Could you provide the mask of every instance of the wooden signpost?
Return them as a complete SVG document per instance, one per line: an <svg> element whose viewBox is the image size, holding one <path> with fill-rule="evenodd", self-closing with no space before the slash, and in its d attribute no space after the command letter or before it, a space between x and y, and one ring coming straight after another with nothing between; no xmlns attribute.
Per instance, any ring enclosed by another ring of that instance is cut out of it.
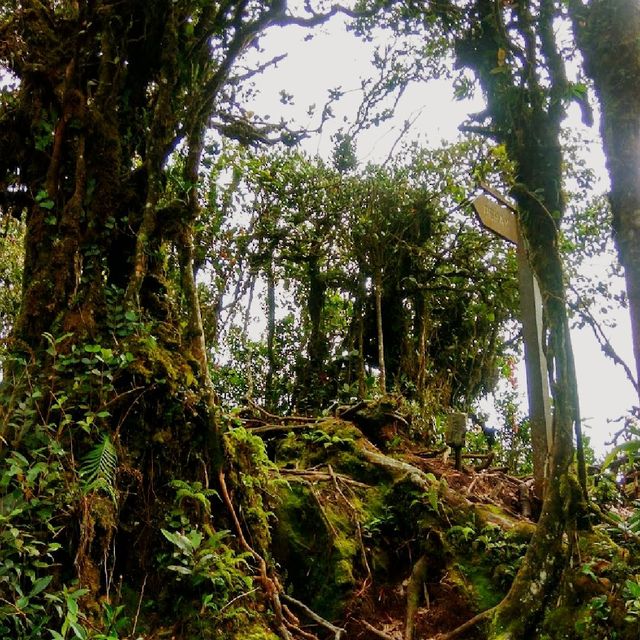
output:
<svg viewBox="0 0 640 640"><path fill-rule="evenodd" d="M534 492L541 499L544 491L546 466L553 439L551 408L546 358L543 348L542 300L537 280L531 269L515 209L502 195L489 187L481 185L484 191L491 195L498 203L484 195L478 196L472 203L481 222L485 227L516 246L517 256L521 314L523 327L529 410L534 470Z"/></svg>

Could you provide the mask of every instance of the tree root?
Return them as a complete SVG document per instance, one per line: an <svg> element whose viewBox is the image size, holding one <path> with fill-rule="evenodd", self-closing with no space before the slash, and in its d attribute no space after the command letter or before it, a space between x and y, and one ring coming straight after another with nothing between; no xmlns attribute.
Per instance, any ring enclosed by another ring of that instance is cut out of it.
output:
<svg viewBox="0 0 640 640"><path fill-rule="evenodd" d="M307 469L279 469L278 471L279 475L292 477L291 479L298 477L301 479L308 479L329 481L334 479L334 477L344 483L353 486L364 489L370 489L372 486L355 480L347 476L333 472L329 473Z"/></svg>
<svg viewBox="0 0 640 640"><path fill-rule="evenodd" d="M396 639L389 635L384 632L377 629L370 624L361 618L360 622L365 628L377 637L383 640L394 640Z"/></svg>
<svg viewBox="0 0 640 640"><path fill-rule="evenodd" d="M407 588L407 605L404 640L414 640L415 628L415 619L421 600L423 593L423 586L426 581L427 574L429 566L427 555L422 555L415 564L412 571Z"/></svg>
<svg viewBox="0 0 640 640"><path fill-rule="evenodd" d="M300 601L284 593L283 592L280 596L282 600L299 608L311 619L320 625L334 633L334 640L346 640L346 633L345 629L336 626L316 613Z"/></svg>
<svg viewBox="0 0 640 640"><path fill-rule="evenodd" d="M318 422L318 419L314 417L302 416L279 416L271 413L258 405L250 399L248 399L248 406L267 419L277 424L283 425L289 422L304 422L313 423Z"/></svg>
<svg viewBox="0 0 640 640"><path fill-rule="evenodd" d="M367 581L372 581L372 572L368 561L365 544L363 539L361 526L359 520L357 510L344 494L338 483L338 477L334 472L332 466L328 465L329 473L333 481L335 489L342 498L351 511L354 521L359 544L361 550L363 562L367 574L367 578L362 588L361 593L366 589Z"/></svg>
<svg viewBox="0 0 640 640"><path fill-rule="evenodd" d="M475 627L491 618L497 607L494 607L483 612L475 616L458 627L449 632L439 634L428 639L429 640L454 640Z"/></svg>
<svg viewBox="0 0 640 640"><path fill-rule="evenodd" d="M285 434L294 431L310 429L317 424L314 422L309 422L302 424L281 424L261 423L260 426L254 426L246 425L249 430L252 434L262 435L278 433L282 433ZM252 421L244 419L243 422L247 423Z"/></svg>
<svg viewBox="0 0 640 640"><path fill-rule="evenodd" d="M259 580L266 595L272 603L275 619L275 623L284 640L295 640L287 628L280 598L282 589L277 579L269 577L266 562L263 557L250 546L245 537L239 520L227 489L224 471L220 469L218 475L218 479L222 497L225 504L231 516L241 547L252 556L258 565L260 574Z"/></svg>

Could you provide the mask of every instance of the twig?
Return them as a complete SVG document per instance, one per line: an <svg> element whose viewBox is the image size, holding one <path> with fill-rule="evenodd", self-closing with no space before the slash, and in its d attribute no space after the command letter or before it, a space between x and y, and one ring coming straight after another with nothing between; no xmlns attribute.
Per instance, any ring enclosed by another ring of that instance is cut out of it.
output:
<svg viewBox="0 0 640 640"><path fill-rule="evenodd" d="M148 574L145 574L141 588L136 611L132 626L131 637L135 636L135 633L138 621L142 603L147 580Z"/></svg>
<svg viewBox="0 0 640 640"><path fill-rule="evenodd" d="M285 640L293 640L292 636L286 627L279 593L280 587L276 580L270 578L268 575L266 562L263 557L254 550L248 543L244 535L241 524L239 520L227 489L224 471L220 469L218 475L218 479L222 497L233 521L236 532L242 548L250 554L255 559L259 566L261 582L266 594L270 599L272 603L275 616L275 621L278 628Z"/></svg>
<svg viewBox="0 0 640 640"><path fill-rule="evenodd" d="M378 630L366 621L360 618L360 622L366 629L379 638L383 640L396 640L396 639L382 631Z"/></svg>
<svg viewBox="0 0 640 640"><path fill-rule="evenodd" d="M338 538L338 533L334 526L330 520L323 506L319 496L313 487L312 483L307 480L304 484L307 484L312 495L319 509L323 519L328 529L332 535L334 540Z"/></svg>
<svg viewBox="0 0 640 640"><path fill-rule="evenodd" d="M295 476L303 478L311 478L319 480L324 480L328 481L335 477L342 482L359 488L370 489L370 485L354 480L348 477L334 472L328 473L320 471L289 469L280 469L278 474L285 476Z"/></svg>
<svg viewBox="0 0 640 640"><path fill-rule="evenodd" d="M406 426L406 428L410 426L407 420L402 416L396 412L386 412L384 415L400 422Z"/></svg>
<svg viewBox="0 0 640 640"><path fill-rule="evenodd" d="M580 302L582 297L574 286L570 286L571 291L576 295L578 302L573 307L582 317L590 327L604 355L609 357L614 363L620 365L623 369L628 380L637 391L640 387L638 381L625 361L617 352L612 345L600 323L585 303Z"/></svg>
<svg viewBox="0 0 640 640"><path fill-rule="evenodd" d="M313 611L302 602L282 592L281 596L282 600L298 607L311 619L322 626L328 629L334 633L334 640L341 640L346 639L346 633L345 629L336 626Z"/></svg>
<svg viewBox="0 0 640 640"><path fill-rule="evenodd" d="M476 484L480 477L479 475L476 475L466 490L467 494L470 495L473 490L474 489Z"/></svg>
<svg viewBox="0 0 640 640"><path fill-rule="evenodd" d="M344 420L348 420L356 413L360 410L368 406L367 402L363 400L354 405L348 407L343 411L338 410L337 417Z"/></svg>
<svg viewBox="0 0 640 640"><path fill-rule="evenodd" d="M247 592L242 593L232 599L223 606L218 612L218 617L222 612L233 604L233 603L250 595L258 590L258 588L255 588Z"/></svg>
<svg viewBox="0 0 640 640"><path fill-rule="evenodd" d="M317 418L313 417L303 416L278 416L269 412L265 409L257 404L249 398L246 399L250 407L256 410L261 414L270 419L277 421L284 421L307 422L317 422Z"/></svg>

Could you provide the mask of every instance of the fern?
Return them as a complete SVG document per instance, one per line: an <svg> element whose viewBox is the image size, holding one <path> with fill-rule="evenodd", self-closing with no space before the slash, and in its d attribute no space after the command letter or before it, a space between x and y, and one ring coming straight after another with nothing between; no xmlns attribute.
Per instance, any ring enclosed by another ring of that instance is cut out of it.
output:
<svg viewBox="0 0 640 640"><path fill-rule="evenodd" d="M115 474L118 462L117 453L115 447L107 434L105 434L100 442L95 445L86 455L83 459L79 474L82 480L83 490L85 494L95 491L103 491L109 495L115 502L117 498L115 488Z"/></svg>

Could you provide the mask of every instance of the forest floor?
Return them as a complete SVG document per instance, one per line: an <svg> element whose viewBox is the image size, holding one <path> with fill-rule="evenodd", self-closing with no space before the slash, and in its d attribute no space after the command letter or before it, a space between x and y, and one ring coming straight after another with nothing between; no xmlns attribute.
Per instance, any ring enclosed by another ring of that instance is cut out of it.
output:
<svg viewBox="0 0 640 640"><path fill-rule="evenodd" d="M530 513L526 478L517 478L489 465L492 453L466 454L458 471L449 448L426 449L406 434L406 424L387 411L388 419L361 413L298 423L246 419L249 430L261 435L289 488L281 492L282 506L276 509L274 556L285 571L286 591L347 633L341 637L362 640L413 640L443 637L481 611L497 604L506 592L535 525ZM314 623L302 628L320 638L339 637ZM473 639L483 637L472 630L463 637Z"/></svg>

